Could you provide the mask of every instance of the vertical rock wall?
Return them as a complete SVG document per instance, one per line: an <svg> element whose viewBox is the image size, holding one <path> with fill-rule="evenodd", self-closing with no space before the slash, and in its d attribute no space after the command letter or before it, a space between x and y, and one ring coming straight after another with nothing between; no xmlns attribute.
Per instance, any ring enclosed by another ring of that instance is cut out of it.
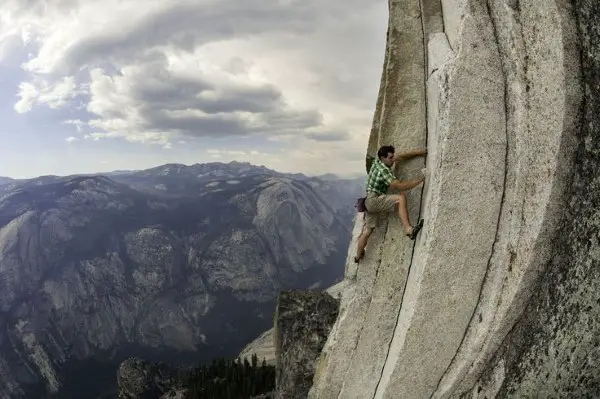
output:
<svg viewBox="0 0 600 399"><path fill-rule="evenodd" d="M494 30L485 6L478 2L453 5L453 10L461 14L460 20L445 20L445 25L453 35L448 35L451 51L427 82L437 96L428 98L428 103L435 103L438 110L432 117L435 124L428 129L428 146L433 149L429 160L431 177L427 183L423 209L426 223L414 250L407 285L393 338L389 347L388 356L375 397L421 397L430 396L456 353L476 307L495 239L504 185L506 149L506 123L502 67L495 41Z"/></svg>
<svg viewBox="0 0 600 399"><path fill-rule="evenodd" d="M596 0L578 0L573 3L580 33L579 44L581 50L584 97L581 128L577 136L578 146L564 211L566 216L552 251L552 258L544 264L546 272L529 301L525 310L468 396L474 398L495 397L600 397L600 252L600 115L600 17L599 6Z"/></svg>
<svg viewBox="0 0 600 399"><path fill-rule="evenodd" d="M351 262L346 268L347 280L338 317L319 360L309 398L396 398L453 397L470 392L477 383L480 392L510 391L499 376L506 374L500 354L523 321L522 314L537 286L562 264L588 260L596 246L560 251L566 253L558 262L558 243L565 239L563 222L583 208L565 213L569 198L575 203L583 201L583 192L570 194L570 181L576 176L585 181L581 167L591 168L592 146L597 135L589 104L597 105L586 95L588 133L581 135L584 79L588 91L598 90L596 59L600 58L592 37L599 29L592 21L592 1L541 0L391 0L384 69L367 154L374 157L379 146L393 143L399 152L428 145L426 184L408 192L410 219L425 218L425 226L415 243L404 237L397 215L384 215L369 242L365 258L357 269ZM421 158L403 164L396 172L402 178L411 178L423 166ZM354 253L362 222L358 217L348 258ZM588 35L582 51L590 54L581 69L581 30ZM598 212L598 201L589 205Z"/></svg>

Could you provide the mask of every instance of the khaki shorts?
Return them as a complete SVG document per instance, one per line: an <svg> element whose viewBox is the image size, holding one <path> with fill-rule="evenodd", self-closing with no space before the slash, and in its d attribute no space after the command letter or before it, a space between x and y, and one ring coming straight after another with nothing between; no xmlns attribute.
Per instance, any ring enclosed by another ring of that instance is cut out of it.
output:
<svg viewBox="0 0 600 399"><path fill-rule="evenodd" d="M365 202L365 207L368 209L365 213L365 226L369 228L375 228L378 222L379 214L384 213L393 212L397 210L396 205L398 202L398 195L379 195L368 193Z"/></svg>

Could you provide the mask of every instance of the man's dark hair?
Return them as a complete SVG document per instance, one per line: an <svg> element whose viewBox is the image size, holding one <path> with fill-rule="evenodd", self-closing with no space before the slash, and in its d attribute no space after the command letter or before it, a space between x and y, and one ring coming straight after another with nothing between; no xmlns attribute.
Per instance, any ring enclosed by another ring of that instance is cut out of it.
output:
<svg viewBox="0 0 600 399"><path fill-rule="evenodd" d="M394 146L390 145L385 145L387 146L382 146L378 151L378 157L380 158L384 157L384 158L388 156L389 153L395 154L395 150Z"/></svg>

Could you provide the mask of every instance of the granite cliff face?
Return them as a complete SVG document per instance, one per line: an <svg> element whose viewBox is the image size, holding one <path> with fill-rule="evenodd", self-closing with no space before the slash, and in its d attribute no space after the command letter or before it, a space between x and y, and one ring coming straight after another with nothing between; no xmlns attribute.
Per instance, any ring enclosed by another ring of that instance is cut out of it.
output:
<svg viewBox="0 0 600 399"><path fill-rule="evenodd" d="M598 395L600 380L597 359L600 310L598 306L599 218L600 123L597 110L600 103L600 25L597 2L585 0L497 0L390 0L387 44L380 91L366 155L375 156L380 145L393 144L399 152L427 146L427 162L416 159L399 166L397 174L408 179L426 165L429 174L423 186L408 193L410 219L425 218L424 228L415 242L404 237L397 215L383 216L367 247L367 254L358 268L348 261L340 313L320 357L309 398L420 398L577 395ZM357 218L348 255L354 254L363 219Z"/></svg>
<svg viewBox="0 0 600 399"><path fill-rule="evenodd" d="M48 177L8 183L0 196L0 397L14 398L44 391L51 393L83 381L82 375L101 375L97 370L86 369L88 360L113 362L103 375L113 383L117 363L125 357L138 356L152 360L184 362L208 360L214 356L235 356L241 347L272 324L272 314L279 289L330 286L343 274L343 261L350 236L351 218L346 217L356 195L339 200L345 193L336 193L332 182L300 176L290 176L240 163L183 166L169 165L153 170L98 176ZM60 391L61 397L68 397L68 392Z"/></svg>

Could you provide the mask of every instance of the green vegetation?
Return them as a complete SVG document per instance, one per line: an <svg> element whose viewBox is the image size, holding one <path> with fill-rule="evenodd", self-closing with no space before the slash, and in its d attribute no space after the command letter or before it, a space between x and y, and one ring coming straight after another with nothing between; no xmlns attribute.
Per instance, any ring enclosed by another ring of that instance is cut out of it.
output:
<svg viewBox="0 0 600 399"><path fill-rule="evenodd" d="M214 359L210 365L202 365L191 370L187 381L184 385L187 389L186 399L245 399L273 391L275 386L275 367L267 365L264 359L259 366L257 356L253 355L250 362L245 358L243 362L238 360L227 360L222 358Z"/></svg>

